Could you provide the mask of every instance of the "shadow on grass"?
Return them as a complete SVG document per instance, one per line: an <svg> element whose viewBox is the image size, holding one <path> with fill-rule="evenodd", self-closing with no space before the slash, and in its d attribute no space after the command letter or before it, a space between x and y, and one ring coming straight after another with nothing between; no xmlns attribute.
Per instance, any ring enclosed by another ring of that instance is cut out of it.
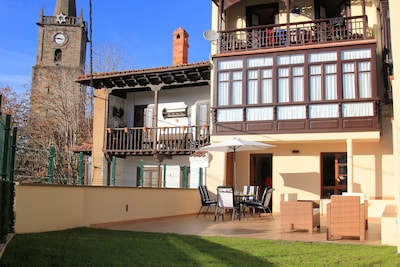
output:
<svg viewBox="0 0 400 267"><path fill-rule="evenodd" d="M261 256L253 256L255 247L244 245L243 239L216 237L211 238L195 236L189 236L173 234L107 230L101 229L78 228L69 230L34 234L28 234L16 235L8 246L0 262L0 266L218 266L276 266ZM228 240L229 246L224 245ZM253 244L256 246L256 239Z"/></svg>

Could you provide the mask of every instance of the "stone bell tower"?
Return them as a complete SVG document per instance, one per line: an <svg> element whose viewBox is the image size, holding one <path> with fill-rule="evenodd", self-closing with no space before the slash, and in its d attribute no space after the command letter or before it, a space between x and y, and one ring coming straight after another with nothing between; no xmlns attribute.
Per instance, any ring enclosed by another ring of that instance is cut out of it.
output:
<svg viewBox="0 0 400 267"><path fill-rule="evenodd" d="M87 25L83 18L83 11L78 18L76 12L76 4L75 0L57 0L53 15L48 16L44 14L44 7L42 7L37 25L39 26L38 35L38 42L36 63L33 67L31 94L31 122L39 119L48 121L48 127L52 127L56 131L61 131L65 130L65 123L61 122L59 118L66 118L66 116L75 116L75 120L79 120L79 116L84 116L85 87L75 82L76 77L84 73L85 68L87 36Z"/></svg>

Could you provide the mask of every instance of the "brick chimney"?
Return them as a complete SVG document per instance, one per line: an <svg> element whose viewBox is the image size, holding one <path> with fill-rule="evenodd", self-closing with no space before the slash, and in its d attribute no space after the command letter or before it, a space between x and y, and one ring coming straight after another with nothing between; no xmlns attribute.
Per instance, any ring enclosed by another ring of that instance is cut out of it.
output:
<svg viewBox="0 0 400 267"><path fill-rule="evenodd" d="M189 36L187 32L181 27L178 28L178 29L174 31L173 36L173 66L181 65L189 63L188 62L188 50L189 46L188 39Z"/></svg>

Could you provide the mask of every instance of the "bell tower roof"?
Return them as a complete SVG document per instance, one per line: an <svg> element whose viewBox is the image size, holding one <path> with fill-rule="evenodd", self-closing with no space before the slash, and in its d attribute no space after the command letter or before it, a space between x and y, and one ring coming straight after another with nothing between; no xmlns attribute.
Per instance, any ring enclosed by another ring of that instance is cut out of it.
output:
<svg viewBox="0 0 400 267"><path fill-rule="evenodd" d="M68 17L76 17L76 1L74 0L57 0L56 5L54 11L54 16L56 16L62 13Z"/></svg>

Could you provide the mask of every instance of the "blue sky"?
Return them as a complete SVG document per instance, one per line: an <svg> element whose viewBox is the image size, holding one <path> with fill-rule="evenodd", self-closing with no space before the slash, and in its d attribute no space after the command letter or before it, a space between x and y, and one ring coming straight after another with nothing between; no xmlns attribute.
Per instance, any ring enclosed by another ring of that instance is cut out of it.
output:
<svg viewBox="0 0 400 267"><path fill-rule="evenodd" d="M183 27L189 34L189 63L208 60L210 52L210 43L203 38L203 32L211 27L211 0L191 1L184 0L156 1L122 0L109 1L100 1L92 0L93 14L93 46L100 46L106 43L114 45L127 57L131 69L138 69L165 66L170 66L172 62L172 32L179 27ZM0 0L0 37L0 86L10 85L14 91L21 91L30 88L32 67L35 66L37 45L38 29L37 25L42 5L44 6L44 14L49 16L53 15L56 0ZM78 16L83 7L85 21L89 22L89 0L76 0Z"/></svg>

